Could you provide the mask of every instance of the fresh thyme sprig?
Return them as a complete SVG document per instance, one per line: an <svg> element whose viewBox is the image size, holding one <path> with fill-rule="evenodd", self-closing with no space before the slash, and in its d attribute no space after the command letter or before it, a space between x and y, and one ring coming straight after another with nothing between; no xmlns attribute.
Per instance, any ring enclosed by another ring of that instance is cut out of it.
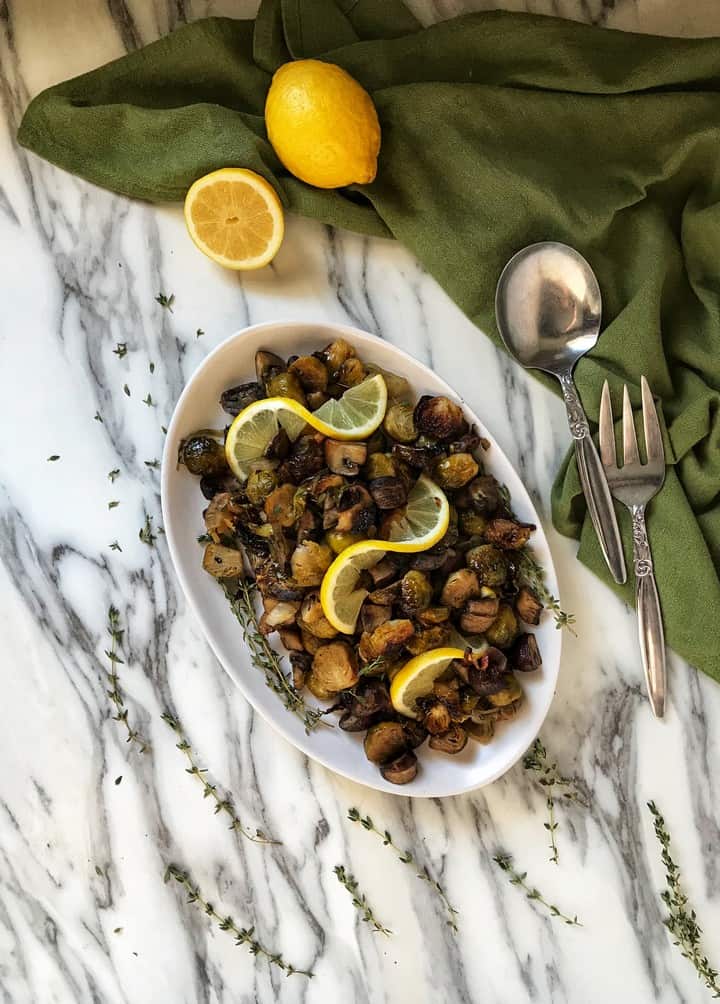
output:
<svg viewBox="0 0 720 1004"><path fill-rule="evenodd" d="M523 765L526 770L538 773L537 782L546 789L546 804L548 812L548 822L544 823L544 828L549 831L551 856L549 860L555 864L559 864L559 855L555 834L559 824L555 821L555 814L554 789L559 788L567 789L560 793L561 797L568 800L580 801L577 792L574 780L561 775L558 771L556 762L549 763L546 749L538 737L523 758Z"/></svg>
<svg viewBox="0 0 720 1004"><path fill-rule="evenodd" d="M246 945L252 955L264 957L270 965L274 965L288 976L295 975L300 975L312 978L313 972L298 969L284 960L280 954L269 951L254 937L254 927L244 928L239 928L233 918L229 915L224 917L217 912L212 904L204 899L199 889L191 880L188 874L173 864L167 866L164 878L167 883L172 878L180 884L187 891L188 903L197 904L208 917L217 922L220 930L230 933L235 939L235 946Z"/></svg>
<svg viewBox="0 0 720 1004"><path fill-rule="evenodd" d="M523 889L527 899L542 904L551 916L570 926L582 926L577 917L570 917L562 913L559 908L545 899L538 889L527 885L526 880L527 872L520 873L516 871L513 865L511 856L506 854L497 854L493 859L498 866L509 876L510 883Z"/></svg>
<svg viewBox="0 0 720 1004"><path fill-rule="evenodd" d="M363 922L370 924L374 931L389 937L393 932L378 921L364 894L360 890L357 881L352 873L347 872L344 866L337 864L333 870L338 880L351 894L353 906L361 912Z"/></svg>
<svg viewBox="0 0 720 1004"><path fill-rule="evenodd" d="M255 584L242 578L235 593L223 582L223 588L232 610L240 624L254 664L263 671L267 686L282 698L285 708L302 720L307 734L321 724L330 725L323 719L324 711L319 708L308 707L302 695L294 688L290 678L283 672L277 653L273 650L260 630L253 602Z"/></svg>
<svg viewBox="0 0 720 1004"><path fill-rule="evenodd" d="M176 748L185 754L190 766L185 769L187 773L198 779L203 788L203 798L211 797L215 801L214 814L225 813L230 820L230 829L240 833L252 842L270 844L278 844L282 843L267 836L257 828L254 834L244 826L236 813L231 795L227 792L223 797L217 790L217 785L210 783L206 778L207 769L198 765L193 755L192 748L186 736L179 720L166 711L161 716L162 720L174 731L179 738Z"/></svg>
<svg viewBox="0 0 720 1004"><path fill-rule="evenodd" d="M544 571L528 548L518 553L518 568L521 577L540 597L544 604L553 614L557 629L565 628L578 637L572 625L575 623L575 616L562 610L558 599L547 589L544 579Z"/></svg>
<svg viewBox="0 0 720 1004"><path fill-rule="evenodd" d="M149 744L136 729L129 724L128 710L125 705L117 670L118 665L123 665L124 661L118 653L122 643L124 631L120 626L119 611L112 604L108 610L108 632L111 638L110 648L104 651L110 663L110 670L106 671L110 687L107 691L107 695L115 707L116 713L112 719L123 724L127 732L127 742L137 744L141 753L146 752L149 748Z"/></svg>
<svg viewBox="0 0 720 1004"><path fill-rule="evenodd" d="M152 525L152 517L146 513L144 526L139 531L138 538L144 543L153 548L156 540L156 536L153 532Z"/></svg>
<svg viewBox="0 0 720 1004"><path fill-rule="evenodd" d="M670 853L670 838L663 816L654 802L646 803L653 817L654 830L662 849L661 859L666 871L666 888L660 895L668 910L668 915L663 922L673 937L673 944L680 948L681 954L692 963L698 975L714 998L720 998L720 986L718 982L718 972L710 964L706 956L702 953L700 938L702 930L697 923L695 910L690 907L680 882L680 872Z"/></svg>
<svg viewBox="0 0 720 1004"><path fill-rule="evenodd" d="M413 865L416 870L416 876L430 886L442 902L447 914L446 922L454 932L458 931L457 919L459 911L451 905L442 887L430 874L427 867L420 868L413 855L409 850L402 850L395 844L389 831L381 831L375 827L372 819L368 816L362 817L358 809L353 807L348 810L348 820L360 823L363 828L369 832L373 832L381 838L385 846L390 846L396 853L400 861L405 864Z"/></svg>
<svg viewBox="0 0 720 1004"><path fill-rule="evenodd" d="M169 310L172 314L175 300L175 295L171 293L169 297L161 291L155 298L155 301L162 307Z"/></svg>

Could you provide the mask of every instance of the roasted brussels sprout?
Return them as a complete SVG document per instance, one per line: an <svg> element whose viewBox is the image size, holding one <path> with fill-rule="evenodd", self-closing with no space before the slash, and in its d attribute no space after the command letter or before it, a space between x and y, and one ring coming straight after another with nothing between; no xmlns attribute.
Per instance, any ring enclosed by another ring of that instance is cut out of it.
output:
<svg viewBox="0 0 720 1004"><path fill-rule="evenodd" d="M411 618L429 606L432 598L432 589L429 579L421 571L411 570L404 575L401 584L400 607Z"/></svg>
<svg viewBox="0 0 720 1004"><path fill-rule="evenodd" d="M389 763L382 765L380 769L384 779L391 783L399 785L406 784L412 781L416 777L418 768L417 758L413 752L408 751Z"/></svg>
<svg viewBox="0 0 720 1004"><path fill-rule="evenodd" d="M299 484L316 475L325 468L324 448L320 437L316 434L300 436L292 446L287 457L279 470L279 474L282 480L290 480Z"/></svg>
<svg viewBox="0 0 720 1004"><path fill-rule="evenodd" d="M331 379L336 379L339 371L344 362L351 357L355 356L355 350L348 342L341 338L334 341L318 354L321 360L324 361L328 369Z"/></svg>
<svg viewBox="0 0 720 1004"><path fill-rule="evenodd" d="M452 724L448 730L440 735L432 735L429 741L430 748L451 755L455 755L461 752L464 748L467 742L467 734L462 725L456 724Z"/></svg>
<svg viewBox="0 0 720 1004"><path fill-rule="evenodd" d="M412 655L416 655L434 648L443 647L449 643L450 633L450 628L448 624L439 624L433 626L417 628L414 635L406 644L406 648Z"/></svg>
<svg viewBox="0 0 720 1004"><path fill-rule="evenodd" d="M491 544L484 544L471 548L466 554L467 564L476 572L478 579L481 584L492 588L496 588L505 584L509 571L508 561L503 553Z"/></svg>
<svg viewBox="0 0 720 1004"><path fill-rule="evenodd" d="M274 470L258 470L251 472L246 483L245 489L247 497L252 504L258 507L262 506L265 500L274 490L277 486L277 476Z"/></svg>
<svg viewBox="0 0 720 1004"><path fill-rule="evenodd" d="M265 397L264 391L260 384L256 382L250 382L228 389L221 394L220 401L221 406L225 412L232 416L236 416L250 404Z"/></svg>
<svg viewBox="0 0 720 1004"><path fill-rule="evenodd" d="M293 578L300 586L319 586L334 557L332 550L326 545L310 540L306 540L294 549L290 561Z"/></svg>
<svg viewBox="0 0 720 1004"><path fill-rule="evenodd" d="M324 392L328 384L328 370L321 360L313 356L300 356L289 365L289 371L295 375L306 392Z"/></svg>
<svg viewBox="0 0 720 1004"><path fill-rule="evenodd" d="M391 655L401 649L414 635L415 630L411 621L406 619L396 619L385 622L369 634L364 634L361 639L360 646L360 654L364 661L371 661L376 658Z"/></svg>
<svg viewBox="0 0 720 1004"><path fill-rule="evenodd" d="M471 510L463 511L459 514L459 524L461 532L467 537L480 536L483 534L488 522L487 517Z"/></svg>
<svg viewBox="0 0 720 1004"><path fill-rule="evenodd" d="M281 427L276 434L272 437L267 446L264 455L266 459L278 462L284 460L290 453L292 446L291 442L285 429Z"/></svg>
<svg viewBox="0 0 720 1004"><path fill-rule="evenodd" d="M435 440L444 441L458 438L467 429L461 406L444 396L427 396L422 397L416 406L414 416L415 425L419 432Z"/></svg>
<svg viewBox="0 0 720 1004"><path fill-rule="evenodd" d="M484 535L487 541L505 550L518 550L523 548L527 543L531 534L537 527L533 524L502 518L494 518L488 523Z"/></svg>
<svg viewBox="0 0 720 1004"><path fill-rule="evenodd" d="M343 532L335 530L331 530L326 533L325 538L326 542L336 556L346 548L363 539L363 535L358 533L348 532Z"/></svg>
<svg viewBox="0 0 720 1004"><path fill-rule="evenodd" d="M402 478L395 476L377 477L370 481L368 485L371 496L378 508L384 510L395 509L405 505L407 498L407 488Z"/></svg>
<svg viewBox="0 0 720 1004"><path fill-rule="evenodd" d="M307 405L310 411L317 411L329 398L327 394L323 391L309 391L306 393Z"/></svg>
<svg viewBox="0 0 720 1004"><path fill-rule="evenodd" d="M450 612L448 607L440 606L432 606L418 613L417 618L422 625L429 626L435 626L444 623L448 621Z"/></svg>
<svg viewBox="0 0 720 1004"><path fill-rule="evenodd" d="M536 639L533 634L526 633L519 636L515 641L509 654L509 662L514 671L527 672L532 672L540 668L542 661Z"/></svg>
<svg viewBox="0 0 720 1004"><path fill-rule="evenodd" d="M441 448L435 448L428 446L422 446L395 443L392 448L392 456L403 462L412 468L430 472Z"/></svg>
<svg viewBox="0 0 720 1004"><path fill-rule="evenodd" d="M255 357L255 367L257 379L262 386L266 386L267 381L273 376L285 370L285 362L277 354L264 350L257 350Z"/></svg>
<svg viewBox="0 0 720 1004"><path fill-rule="evenodd" d="M397 464L394 458L391 454L380 452L375 452L368 456L363 473L365 479L369 482L381 478L398 476Z"/></svg>
<svg viewBox="0 0 720 1004"><path fill-rule="evenodd" d="M518 623L513 608L508 604L501 604L496 618L489 627L485 629L485 637L490 644L499 648L506 648L510 646L517 636L518 630Z"/></svg>
<svg viewBox="0 0 720 1004"><path fill-rule="evenodd" d="M296 374L290 371L285 371L274 375L266 380L266 389L268 397L282 397L291 398L306 407L307 401L301 384Z"/></svg>
<svg viewBox="0 0 720 1004"><path fill-rule="evenodd" d="M205 475L201 476L199 484L201 492L204 498L208 500L212 500L216 494L227 491L232 492L239 492L241 488L240 482L233 476L228 467L224 472L217 474Z"/></svg>
<svg viewBox="0 0 720 1004"><path fill-rule="evenodd" d="M364 746L365 754L371 762L381 765L396 759L408 749L408 741L402 723L393 721L382 721L372 726L365 735Z"/></svg>
<svg viewBox="0 0 720 1004"><path fill-rule="evenodd" d="M358 385L367 377L367 371L358 357L354 356L345 360L342 364L337 374L337 381L341 387L346 388Z"/></svg>
<svg viewBox="0 0 720 1004"><path fill-rule="evenodd" d="M359 474L360 467L365 463L367 456L367 448L365 443L359 442L338 441L326 438L324 446L325 461L330 470L337 474L348 476L354 476Z"/></svg>
<svg viewBox="0 0 720 1004"><path fill-rule="evenodd" d="M469 600L462 613L460 620L460 629L470 635L484 633L495 621L498 615L500 603L496 596Z"/></svg>
<svg viewBox="0 0 720 1004"><path fill-rule="evenodd" d="M326 618L323 612L318 592L314 591L308 594L303 601L299 615L299 625L312 635L319 638L326 639L334 638L338 632Z"/></svg>
<svg viewBox="0 0 720 1004"><path fill-rule="evenodd" d="M333 641L318 648L314 655L310 677L318 687L333 694L353 686L359 680L357 656L353 648L346 641Z"/></svg>
<svg viewBox="0 0 720 1004"><path fill-rule="evenodd" d="M189 436L181 444L178 461L184 465L189 472L197 476L222 474L228 470L224 447L220 442L208 436L202 435Z"/></svg>
<svg viewBox="0 0 720 1004"><path fill-rule="evenodd" d="M441 734L447 731L450 727L452 723L450 713L446 705L439 700L431 703L425 708L422 720L422 724L431 736Z"/></svg>
<svg viewBox="0 0 720 1004"><path fill-rule="evenodd" d="M414 442L417 438L418 431L415 425L413 405L405 403L397 403L389 406L386 412L383 422L383 429L388 436L400 443L406 444Z"/></svg>
<svg viewBox="0 0 720 1004"><path fill-rule="evenodd" d="M478 471L478 464L469 453L455 453L436 462L433 469L434 478L441 488L452 490L461 488L475 477Z"/></svg>
<svg viewBox="0 0 720 1004"><path fill-rule="evenodd" d="M473 480L467 487L467 494L472 507L479 513L486 515L492 515L498 509L500 502L500 487L494 476L482 475Z"/></svg>
<svg viewBox="0 0 720 1004"><path fill-rule="evenodd" d="M441 605L455 609L461 609L469 600L480 596L480 584L476 572L469 568L464 568L451 573L448 577L443 588L440 599Z"/></svg>
<svg viewBox="0 0 720 1004"><path fill-rule="evenodd" d="M306 653L313 656L324 642L319 638L309 632L302 625L300 629L303 646Z"/></svg>
<svg viewBox="0 0 720 1004"><path fill-rule="evenodd" d="M543 604L536 592L527 586L522 586L519 591L515 599L515 605L518 616L527 624L538 625L540 621L540 617L543 610Z"/></svg>
<svg viewBox="0 0 720 1004"><path fill-rule="evenodd" d="M236 578L242 577L244 568L242 553L236 549L210 542L205 548L203 560L203 568L217 579Z"/></svg>
<svg viewBox="0 0 720 1004"><path fill-rule="evenodd" d="M504 685L502 690L487 696L487 700L496 708L501 708L511 704L522 698L523 694L522 687L513 674L509 672L504 679Z"/></svg>
<svg viewBox="0 0 720 1004"><path fill-rule="evenodd" d="M292 526L297 518L293 503L297 489L295 485L287 483L275 489L265 498L264 509L266 516L271 523L281 527L288 528Z"/></svg>

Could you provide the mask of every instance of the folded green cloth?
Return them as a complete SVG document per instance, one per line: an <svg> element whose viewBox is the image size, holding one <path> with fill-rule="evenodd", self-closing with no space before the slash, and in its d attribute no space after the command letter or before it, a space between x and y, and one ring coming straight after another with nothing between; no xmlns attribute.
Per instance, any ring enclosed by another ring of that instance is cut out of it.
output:
<svg viewBox="0 0 720 1004"><path fill-rule="evenodd" d="M628 380L637 406L642 372L661 401L669 467L666 485L649 510L649 526L668 640L690 662L720 680L720 511L717 500L720 483L720 318L720 39L675 40L621 33L550 18L499 12L468 15L423 30L398 0L267 0L254 22L214 19L196 22L125 58L46 91L33 101L20 127L19 142L66 169L123 194L153 200L181 200L193 180L218 166L245 165L268 177L291 211L369 234L392 235L409 247L473 321L497 340L493 311L494 287L503 264L521 246L546 238L570 243L588 258L600 279L606 328L597 349L577 366L577 384L591 419L597 418L602 381L608 376L617 406L621 383ZM321 192L287 175L266 139L262 108L272 72L282 61L313 56L342 65L372 93L383 131L377 180L362 189ZM580 538L580 559L631 602L634 583L618 589L611 583L582 499L574 460L570 457L555 483L552 512L559 531ZM629 550L629 522L623 509L620 521ZM640 659L633 641L627 660Z"/></svg>

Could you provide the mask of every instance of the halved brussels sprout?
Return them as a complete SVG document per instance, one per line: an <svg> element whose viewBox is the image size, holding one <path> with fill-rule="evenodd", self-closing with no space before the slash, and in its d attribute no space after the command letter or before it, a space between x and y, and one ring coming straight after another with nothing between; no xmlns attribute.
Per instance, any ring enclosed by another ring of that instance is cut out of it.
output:
<svg viewBox="0 0 720 1004"><path fill-rule="evenodd" d="M289 371L295 375L306 392L325 392L328 382L328 370L321 360L313 356L300 356L289 365Z"/></svg>
<svg viewBox="0 0 720 1004"><path fill-rule="evenodd" d="M388 408L383 421L383 428L387 435L398 442L406 444L417 440L418 434L414 419L414 410L411 404L403 403L395 403Z"/></svg>
<svg viewBox="0 0 720 1004"><path fill-rule="evenodd" d="M251 503L258 507L262 506L265 500L273 491L277 486L277 475L273 469L264 469L251 472L246 483L245 491L248 498Z"/></svg>
<svg viewBox="0 0 720 1004"><path fill-rule="evenodd" d="M455 453L436 462L433 471L435 480L442 488L450 490L461 488L475 477L478 471L478 464L469 453Z"/></svg>
<svg viewBox="0 0 720 1004"><path fill-rule="evenodd" d="M400 605L404 613L412 617L429 606L432 598L432 587L426 575L419 571L411 570L406 573L401 580Z"/></svg>
<svg viewBox="0 0 720 1004"><path fill-rule="evenodd" d="M490 644L499 648L506 648L510 646L517 636L518 630L518 623L513 608L508 604L501 604L496 618L489 627L485 629L485 637Z"/></svg>
<svg viewBox="0 0 720 1004"><path fill-rule="evenodd" d="M461 407L456 403L444 396L426 396L422 396L416 407L414 413L415 424L419 432L435 440L445 441L458 438L465 430L467 426Z"/></svg>
<svg viewBox="0 0 720 1004"><path fill-rule="evenodd" d="M371 762L381 765L394 760L406 751L408 747L408 740L402 724L394 721L384 721L372 726L365 735L364 746L365 754Z"/></svg>
<svg viewBox="0 0 720 1004"><path fill-rule="evenodd" d="M507 578L509 571L508 560L502 551L490 544L483 544L472 548L467 552L466 557L467 564L475 571L481 584L491 587L497 587L503 585Z"/></svg>

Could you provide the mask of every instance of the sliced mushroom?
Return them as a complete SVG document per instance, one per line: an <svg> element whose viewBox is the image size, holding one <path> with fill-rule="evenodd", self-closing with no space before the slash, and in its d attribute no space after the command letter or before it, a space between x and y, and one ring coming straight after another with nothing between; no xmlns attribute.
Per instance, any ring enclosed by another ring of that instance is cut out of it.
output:
<svg viewBox="0 0 720 1004"><path fill-rule="evenodd" d="M538 595L534 590L526 586L522 586L517 595L515 601L516 612L525 623L538 626L543 609L543 604Z"/></svg>
<svg viewBox="0 0 720 1004"><path fill-rule="evenodd" d="M442 568L449 559L455 556L455 551L451 548L438 545L438 546L425 552L421 552L412 556L410 563L411 567L426 572L430 572L438 570Z"/></svg>
<svg viewBox="0 0 720 1004"><path fill-rule="evenodd" d="M480 596L480 585L477 574L469 568L464 568L451 573L447 578L440 597L441 605L460 610L469 600Z"/></svg>
<svg viewBox="0 0 720 1004"><path fill-rule="evenodd" d="M464 723L463 728L468 736L483 745L489 744L494 737L495 725L494 717L488 717L479 722L468 721Z"/></svg>
<svg viewBox="0 0 720 1004"><path fill-rule="evenodd" d="M326 464L333 473L349 476L356 476L359 472L361 466L365 463L367 456L367 444L359 442L351 442L326 439L324 445L324 454Z"/></svg>
<svg viewBox="0 0 720 1004"><path fill-rule="evenodd" d="M496 619L499 609L499 601L495 596L485 598L469 600L462 613L460 620L460 629L468 634L477 634L484 633Z"/></svg>
<svg viewBox="0 0 720 1004"><path fill-rule="evenodd" d="M515 520L502 518L497 518L490 520L485 530L485 539L490 543L505 550L518 550L523 548L527 543L532 533L536 528L535 524L519 522Z"/></svg>
<svg viewBox="0 0 720 1004"><path fill-rule="evenodd" d="M304 647L300 631L295 628L287 627L279 627L278 634L283 645L286 650L291 653L304 653Z"/></svg>
<svg viewBox="0 0 720 1004"><path fill-rule="evenodd" d="M311 675L317 686L331 693L337 693L354 685L359 680L357 656L352 646L344 641L335 641L320 646L313 657Z"/></svg>
<svg viewBox="0 0 720 1004"><path fill-rule="evenodd" d="M222 393L220 399L220 404L224 411L232 416L236 416L250 404L261 399L265 396L263 387L257 382L250 382L230 388Z"/></svg>
<svg viewBox="0 0 720 1004"><path fill-rule="evenodd" d="M303 601L298 618L298 624L308 632L318 638L325 639L334 638L338 632L326 618L323 612L318 591L313 591L307 595Z"/></svg>
<svg viewBox="0 0 720 1004"><path fill-rule="evenodd" d="M299 585L308 587L320 585L325 573L332 562L334 556L330 547L310 540L306 540L295 548L291 557L290 562L293 577Z"/></svg>
<svg viewBox="0 0 720 1004"><path fill-rule="evenodd" d="M371 496L379 509L394 509L405 505L407 498L407 488L404 481L400 477L392 475L379 477L370 480L368 485Z"/></svg>
<svg viewBox="0 0 720 1004"><path fill-rule="evenodd" d="M417 776L418 764L417 758L413 752L408 751L389 763L382 765L380 769L383 777L386 781L397 785L401 785L409 783Z"/></svg>
<svg viewBox="0 0 720 1004"><path fill-rule="evenodd" d="M369 761L378 764L384 764L396 759L407 750L408 744L406 733L401 723L393 721L382 721L372 726L365 735L364 746L365 753Z"/></svg>
<svg viewBox="0 0 720 1004"><path fill-rule="evenodd" d="M387 686L382 680L371 678L362 678L355 689L352 695L347 695L349 702L339 721L340 729L353 732L366 730L381 716L386 716L393 711Z"/></svg>
<svg viewBox="0 0 720 1004"><path fill-rule="evenodd" d="M376 588L381 588L389 584L397 576L398 572L403 566L403 560L396 555L388 554L368 571Z"/></svg>
<svg viewBox="0 0 720 1004"><path fill-rule="evenodd" d="M291 651L290 660L292 671L294 689L299 691L304 688L306 679L311 667L311 658L307 653Z"/></svg>
<svg viewBox="0 0 720 1004"><path fill-rule="evenodd" d="M274 375L285 370L285 363L283 359L277 355L271 352L263 350L258 350L255 355L255 369L258 382L264 386L267 380Z"/></svg>
<svg viewBox="0 0 720 1004"><path fill-rule="evenodd" d="M542 664L541 656L535 635L526 633L519 636L514 643L509 654L509 663L514 670L522 672L533 672L540 668Z"/></svg>
<svg viewBox="0 0 720 1004"><path fill-rule="evenodd" d="M242 577L244 569L242 553L235 549L211 542L205 549L203 559L203 568L217 579L236 578Z"/></svg>
<svg viewBox="0 0 720 1004"><path fill-rule="evenodd" d="M263 597L264 612L260 620L259 626L262 634L268 634L280 627L284 627L293 624L300 607L300 601L281 601L272 596Z"/></svg>
<svg viewBox="0 0 720 1004"><path fill-rule="evenodd" d="M359 622L362 631L371 633L377 628L388 621L392 615L392 605L380 605L366 601L361 608Z"/></svg>
<svg viewBox="0 0 720 1004"><path fill-rule="evenodd" d="M453 724L444 734L431 736L429 743L430 748L451 755L455 755L463 750L467 742L467 734L462 725L457 724Z"/></svg>
<svg viewBox="0 0 720 1004"><path fill-rule="evenodd" d="M369 602L380 605L392 605L397 602L400 598L402 586L402 580L398 580L371 592L368 597Z"/></svg>

